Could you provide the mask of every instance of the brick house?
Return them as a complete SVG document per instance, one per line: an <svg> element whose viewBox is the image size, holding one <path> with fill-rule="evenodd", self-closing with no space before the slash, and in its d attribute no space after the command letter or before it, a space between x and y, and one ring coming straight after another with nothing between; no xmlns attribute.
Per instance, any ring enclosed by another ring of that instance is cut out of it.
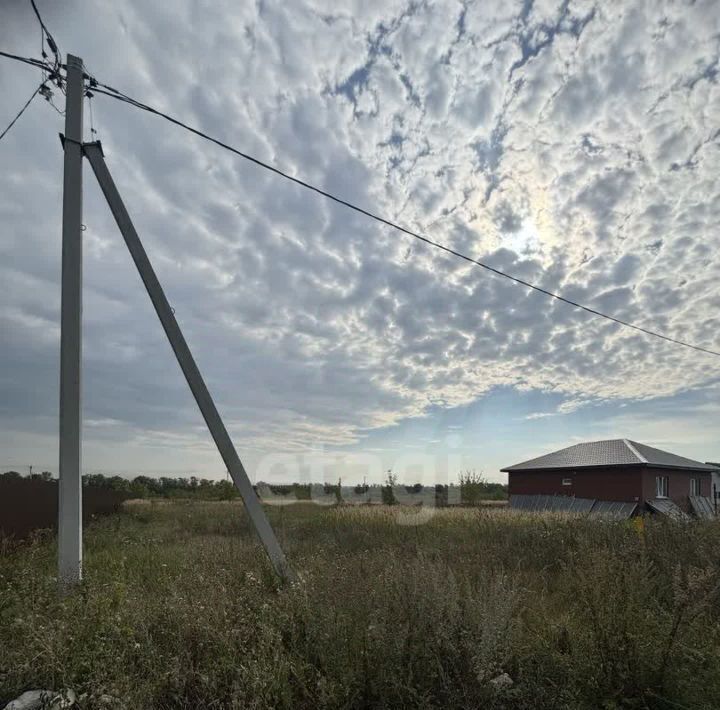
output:
<svg viewBox="0 0 720 710"><path fill-rule="evenodd" d="M570 496L601 501L634 502L641 506L647 501L667 500L673 502L684 511L690 511L689 496L710 498L713 466L626 439L617 439L582 443L501 469L509 474L509 493L511 497L520 495Z"/></svg>

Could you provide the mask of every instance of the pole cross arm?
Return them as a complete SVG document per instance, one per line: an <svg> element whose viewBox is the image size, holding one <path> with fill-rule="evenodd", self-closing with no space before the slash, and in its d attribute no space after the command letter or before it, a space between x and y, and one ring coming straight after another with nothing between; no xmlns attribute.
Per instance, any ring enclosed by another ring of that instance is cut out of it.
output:
<svg viewBox="0 0 720 710"><path fill-rule="evenodd" d="M290 568L273 530L244 468L189 348L120 195L109 171L99 142L84 144L84 154L88 159L123 237L174 352L178 362L229 473L241 495L250 518L276 572L282 579L294 580L294 574Z"/></svg>

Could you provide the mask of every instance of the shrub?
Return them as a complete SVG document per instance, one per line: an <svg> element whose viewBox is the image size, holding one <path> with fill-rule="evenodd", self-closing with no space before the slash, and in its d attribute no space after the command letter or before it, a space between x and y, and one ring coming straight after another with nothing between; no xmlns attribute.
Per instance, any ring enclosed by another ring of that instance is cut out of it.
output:
<svg viewBox="0 0 720 710"><path fill-rule="evenodd" d="M395 505L398 503L394 490L398 482L397 476L389 470L387 473L387 478L381 489L382 502L386 505Z"/></svg>

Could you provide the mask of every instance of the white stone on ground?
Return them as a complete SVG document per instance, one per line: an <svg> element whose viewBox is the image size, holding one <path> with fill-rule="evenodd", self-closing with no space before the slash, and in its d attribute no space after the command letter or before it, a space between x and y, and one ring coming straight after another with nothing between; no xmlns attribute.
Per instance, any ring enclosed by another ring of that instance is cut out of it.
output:
<svg viewBox="0 0 720 710"><path fill-rule="evenodd" d="M67 690L59 693L48 690L32 690L24 693L19 697L6 705L4 710L65 710L73 707L76 701L76 696L73 690Z"/></svg>
<svg viewBox="0 0 720 710"><path fill-rule="evenodd" d="M491 685L497 689L510 687L515 683L507 673L503 673L489 681L490 685Z"/></svg>

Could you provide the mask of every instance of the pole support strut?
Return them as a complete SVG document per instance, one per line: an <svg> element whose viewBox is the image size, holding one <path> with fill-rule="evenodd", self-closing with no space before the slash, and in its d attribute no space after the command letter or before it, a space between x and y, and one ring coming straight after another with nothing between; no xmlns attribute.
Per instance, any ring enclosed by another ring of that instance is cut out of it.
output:
<svg viewBox="0 0 720 710"><path fill-rule="evenodd" d="M124 239L187 382L203 416L225 465L241 495L250 518L277 574L283 579L294 580L295 576L288 563L257 495L246 472L179 326L174 314L105 162L102 148L99 142L84 144L84 154L88 159L121 233Z"/></svg>

